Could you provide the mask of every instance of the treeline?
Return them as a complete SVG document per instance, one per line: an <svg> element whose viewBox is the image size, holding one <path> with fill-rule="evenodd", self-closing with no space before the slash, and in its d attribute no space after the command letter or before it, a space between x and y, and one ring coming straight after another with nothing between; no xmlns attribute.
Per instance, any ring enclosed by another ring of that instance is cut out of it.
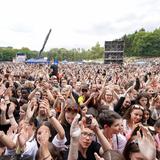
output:
<svg viewBox="0 0 160 160"><path fill-rule="evenodd" d="M126 56L130 57L133 56L147 57L150 56L160 56L160 28L156 29L152 32L146 32L143 28L138 31L135 32L135 33L123 36L122 39L124 39L125 43L125 52Z"/></svg>
<svg viewBox="0 0 160 160"><path fill-rule="evenodd" d="M56 58L61 61L63 60L76 61L85 59L87 60L91 59L95 59L102 58L103 56L104 51L104 47L101 47L99 43L98 42L95 46L90 49L87 50L78 48L73 49L69 50L68 50L64 48L55 48L48 50L50 51L44 52L43 52L41 56L44 57L48 57L50 61L51 59L52 61L55 57ZM0 50L0 61L12 61L12 59L16 57L16 53L21 52L26 54L27 56L27 58L34 58L38 57L39 52L37 51L31 51L29 48L15 49L11 47L1 47Z"/></svg>
<svg viewBox="0 0 160 160"><path fill-rule="evenodd" d="M125 51L124 49L125 56L129 57L134 56L143 57L160 56L160 28L156 29L152 32L148 32L143 29L143 28L138 31L132 34L126 35L125 35L119 39L121 39L125 41ZM57 58L61 61L67 59L65 60L75 61L85 59L87 60L92 59L96 59L103 58L104 54L104 45L102 48L98 42L97 41L96 45L87 50L78 48L67 50L69 49L61 48L53 48L46 52L43 52L42 56L48 57L51 61L55 58ZM0 50L0 61L10 61L15 57L17 52L22 52L26 54L28 59L29 58L34 58L38 56L38 51L32 51L28 48L23 47L22 49L15 49L11 47L1 47Z"/></svg>

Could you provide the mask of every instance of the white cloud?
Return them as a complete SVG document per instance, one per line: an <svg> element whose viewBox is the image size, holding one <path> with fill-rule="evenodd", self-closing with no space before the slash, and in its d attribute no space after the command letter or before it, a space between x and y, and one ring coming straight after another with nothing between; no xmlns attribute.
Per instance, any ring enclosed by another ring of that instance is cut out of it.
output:
<svg viewBox="0 0 160 160"><path fill-rule="evenodd" d="M52 48L62 47L69 48L89 48L96 44L95 43L99 41L103 46L105 40L112 40L116 38L119 38L125 34L131 33L143 27L148 30L152 30L158 27L159 23L160 1L146 0L111 0L113 1L105 0L13 0L0 0L1 4L0 17L1 21L0 28L0 46L11 46L15 48L27 47L31 49L40 50L42 46L44 39L50 28L52 28L52 31L46 46L45 50L48 50Z"/></svg>

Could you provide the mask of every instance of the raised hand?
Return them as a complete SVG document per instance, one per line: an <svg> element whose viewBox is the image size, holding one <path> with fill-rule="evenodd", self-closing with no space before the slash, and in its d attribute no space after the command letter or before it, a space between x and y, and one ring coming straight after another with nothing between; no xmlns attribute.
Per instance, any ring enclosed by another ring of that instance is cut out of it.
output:
<svg viewBox="0 0 160 160"><path fill-rule="evenodd" d="M22 147L23 148L24 147L26 143L29 138L29 129L28 131L29 124L25 123L23 124L18 136L18 142L21 148Z"/></svg>
<svg viewBox="0 0 160 160"><path fill-rule="evenodd" d="M26 115L26 121L28 122L33 116L38 107L37 103L33 100L34 101L29 102L28 105Z"/></svg>
<svg viewBox="0 0 160 160"><path fill-rule="evenodd" d="M15 109L15 104L12 102L11 102L8 110L8 115L9 117L14 115L13 114L13 113Z"/></svg>
<svg viewBox="0 0 160 160"><path fill-rule="evenodd" d="M104 160L104 158L102 158L96 153L94 153L94 155L96 159L97 160Z"/></svg>
<svg viewBox="0 0 160 160"><path fill-rule="evenodd" d="M138 130L137 134L138 140L138 145L141 152L144 156L145 158L146 156L147 160L151 160L156 158L156 147L155 142L153 137L149 131L148 129L143 126L141 126L142 134L142 136Z"/></svg>
<svg viewBox="0 0 160 160"><path fill-rule="evenodd" d="M0 109L2 112L6 112L7 106L5 103L5 100L3 99L1 99L0 105Z"/></svg>
<svg viewBox="0 0 160 160"><path fill-rule="evenodd" d="M70 133L70 137L71 136L73 140L78 140L81 134L81 130L79 124L79 120L80 116L81 115L77 114L74 119L71 125Z"/></svg>
<svg viewBox="0 0 160 160"><path fill-rule="evenodd" d="M48 117L52 115L51 112L49 103L47 99L44 99L40 101L39 107L44 109L45 111L46 116L48 116Z"/></svg>

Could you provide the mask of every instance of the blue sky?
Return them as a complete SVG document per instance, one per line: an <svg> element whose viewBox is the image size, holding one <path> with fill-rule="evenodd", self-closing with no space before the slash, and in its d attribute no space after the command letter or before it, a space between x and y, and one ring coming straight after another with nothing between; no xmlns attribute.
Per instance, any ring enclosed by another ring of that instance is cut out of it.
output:
<svg viewBox="0 0 160 160"><path fill-rule="evenodd" d="M151 31L160 26L160 0L91 0L0 0L1 7L0 12L0 47L4 47L11 46L14 48L18 48L27 47L32 50L40 50L42 46L44 39L50 28L52 29L51 34L45 48L46 51L52 48L69 48L67 49L76 48L90 48L98 42L104 47L104 40L111 40L122 37L125 34L133 33L134 31L144 27L147 31Z"/></svg>

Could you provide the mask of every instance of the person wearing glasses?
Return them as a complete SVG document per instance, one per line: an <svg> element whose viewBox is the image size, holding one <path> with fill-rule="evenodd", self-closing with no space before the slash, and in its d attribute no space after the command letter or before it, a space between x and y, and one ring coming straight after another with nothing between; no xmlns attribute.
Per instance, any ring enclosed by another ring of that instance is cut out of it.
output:
<svg viewBox="0 0 160 160"><path fill-rule="evenodd" d="M92 115L90 118L91 118L91 121L90 126L87 121L88 121L86 117L86 120L85 118L80 121L79 120L80 116L78 113L72 123L70 132L71 136L71 140L70 149L69 151L68 160L96 160L95 155L96 153L101 156L105 151L113 149L112 148L110 144L105 137L99 127L98 123L95 118L94 119ZM96 136L101 144L101 146L99 143L95 141L95 138Z"/></svg>
<svg viewBox="0 0 160 160"><path fill-rule="evenodd" d="M78 98L78 104L81 106L89 105L87 104L90 102L91 98L89 96L89 92L88 94L89 90L88 92L89 89L87 84L82 84L81 87L81 94Z"/></svg>

